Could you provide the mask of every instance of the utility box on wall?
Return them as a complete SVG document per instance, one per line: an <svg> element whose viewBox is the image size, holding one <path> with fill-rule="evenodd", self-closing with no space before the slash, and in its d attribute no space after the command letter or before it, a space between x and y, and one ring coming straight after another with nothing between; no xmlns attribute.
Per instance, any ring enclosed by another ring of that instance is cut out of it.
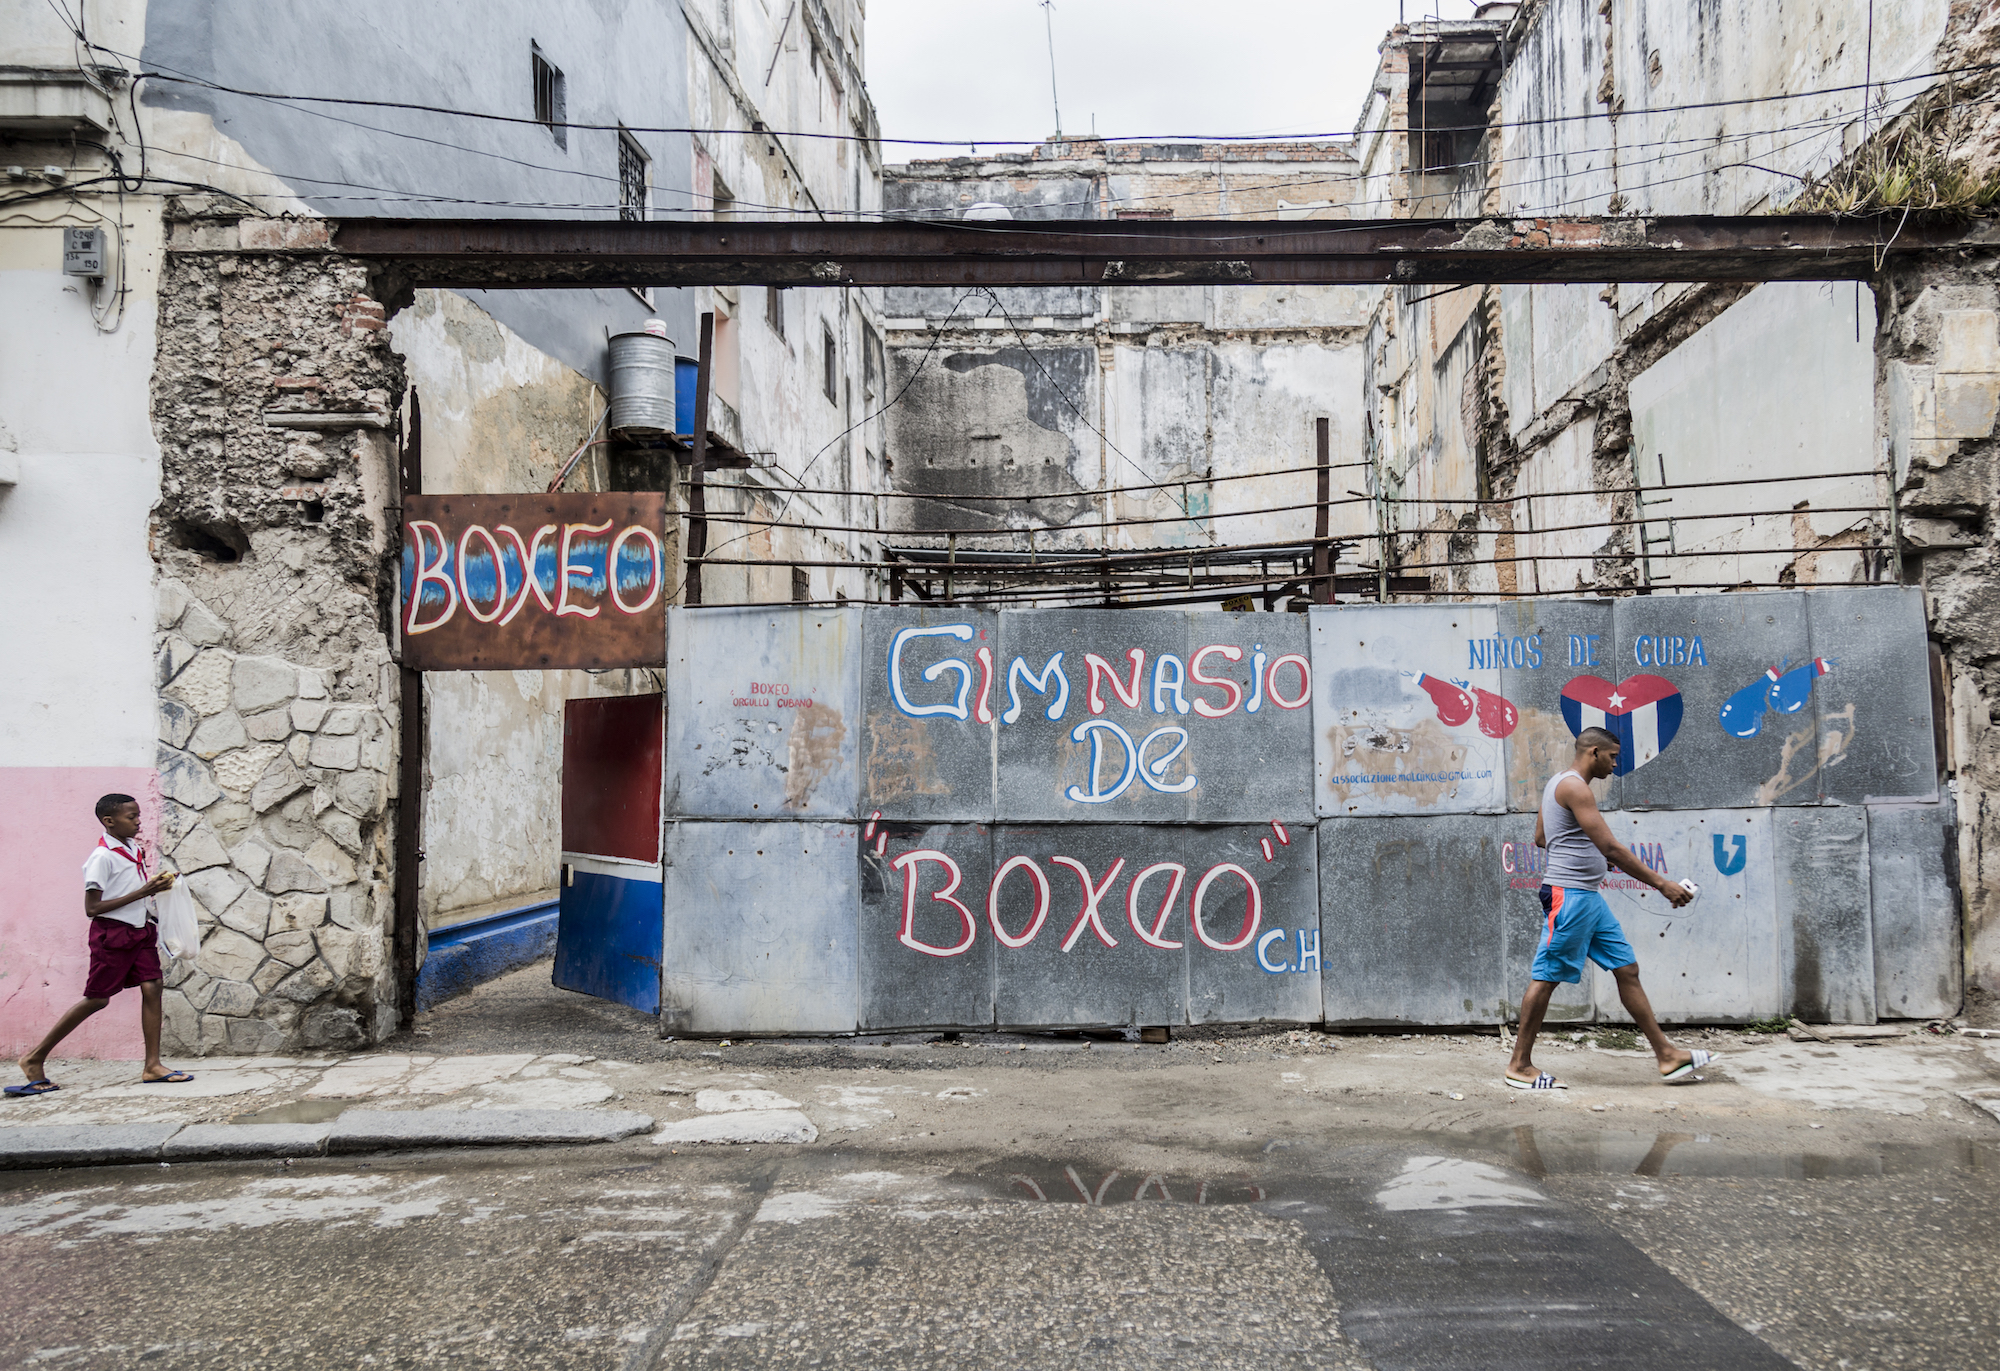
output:
<svg viewBox="0 0 2000 1371"><path fill-rule="evenodd" d="M105 234L102 228L65 227L64 238L63 271L65 275L101 279L105 274Z"/></svg>

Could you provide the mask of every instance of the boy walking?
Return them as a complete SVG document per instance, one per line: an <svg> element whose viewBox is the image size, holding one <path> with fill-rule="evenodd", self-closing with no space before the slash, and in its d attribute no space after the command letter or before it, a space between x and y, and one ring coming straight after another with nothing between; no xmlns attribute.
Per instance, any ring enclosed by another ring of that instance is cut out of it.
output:
<svg viewBox="0 0 2000 1371"><path fill-rule="evenodd" d="M1714 1059L1710 1052L1677 1048L1662 1033L1639 978L1635 954L1598 888L1611 864L1661 893L1677 908L1694 898L1690 890L1650 870L1610 832L1587 782L1614 774L1622 744L1608 731L1592 726L1579 733L1573 766L1550 780L1544 790L1534 841L1547 852L1544 882L1538 893L1546 918L1546 931L1531 971L1531 985L1522 999L1519 1030L1506 1074L1507 1086L1524 1090L1567 1089L1567 1085L1549 1073L1535 1070L1531 1052L1556 984L1579 982L1585 957L1613 974L1623 1005L1654 1050L1663 1083L1680 1084L1696 1079L1694 1073Z"/></svg>
<svg viewBox="0 0 2000 1371"><path fill-rule="evenodd" d="M194 1079L186 1072L168 1070L161 1061L162 973L157 951L158 934L152 895L174 884L172 872L148 877L146 851L137 841L141 811L133 796L115 793L101 797L94 810L105 832L84 864L84 911L90 920L89 966L83 999L67 1011L35 1048L18 1060L28 1083L4 1088L5 1096L24 1099L60 1089L46 1077L46 1059L52 1050L88 1017L103 1009L120 990L136 986L141 991L141 1022L146 1055L141 1079L149 1083L181 1083Z"/></svg>

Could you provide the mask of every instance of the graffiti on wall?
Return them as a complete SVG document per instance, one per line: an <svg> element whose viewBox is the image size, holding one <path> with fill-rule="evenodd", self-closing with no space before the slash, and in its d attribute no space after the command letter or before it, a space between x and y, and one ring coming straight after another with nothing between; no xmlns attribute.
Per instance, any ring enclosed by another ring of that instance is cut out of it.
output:
<svg viewBox="0 0 2000 1371"><path fill-rule="evenodd" d="M658 493L409 496L403 514L398 630L403 664L422 670L586 668L659 665L664 659L665 605L673 596L675 575L664 540L665 496Z"/></svg>
<svg viewBox="0 0 2000 1371"><path fill-rule="evenodd" d="M860 1025L1222 1022L1294 1017L1445 1022L1489 1018L1514 988L1507 965L1538 927L1531 897L1545 870L1528 815L1586 727L1604 727L1622 742L1618 773L1601 785L1605 815L1649 872L1702 885L1696 906L1674 911L1644 882L1616 872L1604 887L1646 957L1671 967L1677 1013L1770 1013L1784 984L1778 964L1799 845L1818 821L1810 807L1932 800L1922 609L1914 594L1882 590L1572 602L1315 608L1309 615L921 607L675 612L667 792L671 816L735 850L762 820L823 817L853 822L817 852L853 891ZM1866 951L1866 914L1858 914L1830 935ZM701 888L700 841L683 843L688 888ZM1397 970L1378 991L1366 988L1387 957ZM1715 986L1693 984L1705 965L1721 967Z"/></svg>

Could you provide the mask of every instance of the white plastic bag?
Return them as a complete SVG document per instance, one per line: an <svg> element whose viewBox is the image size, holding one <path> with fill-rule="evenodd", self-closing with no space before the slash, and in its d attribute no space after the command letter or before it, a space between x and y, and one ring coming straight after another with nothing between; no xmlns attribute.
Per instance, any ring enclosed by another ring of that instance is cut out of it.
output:
<svg viewBox="0 0 2000 1371"><path fill-rule="evenodd" d="M173 959L190 959L199 951L200 937L193 897L182 882L178 882L153 897L157 915L159 948Z"/></svg>

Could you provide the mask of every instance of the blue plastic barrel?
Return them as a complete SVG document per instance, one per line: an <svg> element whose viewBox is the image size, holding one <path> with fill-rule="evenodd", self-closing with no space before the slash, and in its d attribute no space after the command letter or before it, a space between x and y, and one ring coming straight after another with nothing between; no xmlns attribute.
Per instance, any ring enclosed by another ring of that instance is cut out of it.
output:
<svg viewBox="0 0 2000 1371"><path fill-rule="evenodd" d="M694 429L698 364L696 360L685 356L677 356L675 362L675 430L678 435L691 437Z"/></svg>

